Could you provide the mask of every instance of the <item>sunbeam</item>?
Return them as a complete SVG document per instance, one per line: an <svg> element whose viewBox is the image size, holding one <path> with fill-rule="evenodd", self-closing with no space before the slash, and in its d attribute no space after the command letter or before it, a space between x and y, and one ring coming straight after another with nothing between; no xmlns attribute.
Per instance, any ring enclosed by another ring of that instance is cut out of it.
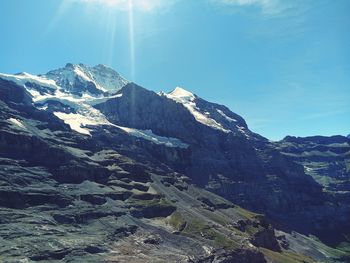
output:
<svg viewBox="0 0 350 263"><path fill-rule="evenodd" d="M117 20L115 15L113 12L109 11L108 14L106 30L106 34L105 38L107 42L108 49L106 61L107 61L109 65L112 65L113 63L115 52L114 52L116 48L116 40Z"/></svg>
<svg viewBox="0 0 350 263"><path fill-rule="evenodd" d="M60 4L57 10L51 20L47 25L46 29L43 31L42 36L43 37L44 37L52 31L57 25L60 21L67 10L68 10L72 3L72 1L68 0L63 0Z"/></svg>
<svg viewBox="0 0 350 263"><path fill-rule="evenodd" d="M105 42L106 40L106 60L107 64L112 65L115 58L115 54L117 47L116 33L118 22L118 17L122 18L125 16L119 16L119 12L126 14L125 18L126 30L127 34L125 37L126 41L128 38L129 52L128 57L129 60L130 80L134 81L135 75L135 36L134 15L135 11L149 11L156 7L158 3L158 0L140 0L136 1L132 0L63 0L42 35L43 38L50 34L61 21L63 17L74 4L84 4L83 7L85 11L84 15L95 15L97 10L101 10L102 14L106 14L101 18L104 23L104 28L106 35ZM122 21L120 25L124 24ZM95 8L100 7L99 9Z"/></svg>
<svg viewBox="0 0 350 263"><path fill-rule="evenodd" d="M158 10L167 9L167 7L171 6L177 0L136 0L138 1L133 1L133 8L144 12L150 12ZM128 10L130 5L130 0L71 0L69 1L74 1L79 3L92 4L103 6L105 6L109 8L115 8L121 10Z"/></svg>
<svg viewBox="0 0 350 263"><path fill-rule="evenodd" d="M129 11L129 35L130 53L130 59L131 75L131 79L134 80L135 74L135 52L134 41L135 43L134 34L134 13L133 0L129 0L128 13Z"/></svg>

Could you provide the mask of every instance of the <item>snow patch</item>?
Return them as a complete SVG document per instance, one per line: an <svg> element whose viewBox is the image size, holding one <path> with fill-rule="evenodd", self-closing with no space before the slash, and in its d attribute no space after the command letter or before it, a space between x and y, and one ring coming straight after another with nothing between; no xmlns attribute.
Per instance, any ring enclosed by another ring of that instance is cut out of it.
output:
<svg viewBox="0 0 350 263"><path fill-rule="evenodd" d="M34 83L36 84L44 87L48 87L52 89L57 89L59 88L54 80L48 79L44 77L35 76L25 72L24 73L16 74L17 75L4 74L0 73L0 78L10 81L12 81L21 86L26 86L24 85L28 82Z"/></svg>
<svg viewBox="0 0 350 263"><path fill-rule="evenodd" d="M82 104L80 108L77 108L77 113L72 113L54 112L54 115L62 120L69 125L71 129L76 131L82 134L89 135L91 130L84 126L88 125L92 126L107 125L112 125L100 111L87 104Z"/></svg>
<svg viewBox="0 0 350 263"><path fill-rule="evenodd" d="M309 167L308 167L304 165L305 170L306 172L310 172L314 170L313 168Z"/></svg>
<svg viewBox="0 0 350 263"><path fill-rule="evenodd" d="M237 122L237 120L227 116L222 110L218 109L217 108L217 112L223 117L227 120L231 122Z"/></svg>
<svg viewBox="0 0 350 263"><path fill-rule="evenodd" d="M132 128L117 126L117 127L130 134L136 137L145 139L154 143L167 146L168 147L170 147L187 148L189 145L176 138L159 136L153 133L152 130L140 130Z"/></svg>
<svg viewBox="0 0 350 263"><path fill-rule="evenodd" d="M250 137L247 132L245 128L245 127L238 125L236 125L237 129L247 138L251 138Z"/></svg>
<svg viewBox="0 0 350 263"><path fill-rule="evenodd" d="M119 94L118 94L106 97L94 98L88 101L85 102L89 104L90 105L94 105L99 104L105 102L110 99L115 98L119 98L123 96L123 94L121 93Z"/></svg>
<svg viewBox="0 0 350 263"><path fill-rule="evenodd" d="M192 93L180 87L176 87L173 91L168 94L170 96L175 99L175 98L179 100L193 101L195 99L195 95Z"/></svg>
<svg viewBox="0 0 350 263"><path fill-rule="evenodd" d="M94 126L104 124L106 123L101 123L97 120L88 117L78 113L72 113L54 112L54 115L62 120L67 124L69 125L72 130L74 130L79 133L87 135L91 135L90 132L91 130L83 126L89 125Z"/></svg>
<svg viewBox="0 0 350 263"><path fill-rule="evenodd" d="M18 119L13 118L10 118L6 120L8 121L13 125L23 130L26 130L26 128L24 124Z"/></svg>
<svg viewBox="0 0 350 263"><path fill-rule="evenodd" d="M206 112L202 113L195 103L196 96L192 93L182 88L178 87L171 92L167 94L162 92L166 97L184 105L197 121L205 125L215 129L220 130L226 133L231 132L228 130L223 128L222 125L210 117L210 113Z"/></svg>
<svg viewBox="0 0 350 263"><path fill-rule="evenodd" d="M207 255L211 255L213 252L213 248L206 246L202 246L202 247L206 253Z"/></svg>
<svg viewBox="0 0 350 263"><path fill-rule="evenodd" d="M79 76L83 79L87 81L92 81L91 78L86 75L87 74L83 72L79 66L75 66L74 69L74 73Z"/></svg>
<svg viewBox="0 0 350 263"><path fill-rule="evenodd" d="M43 105L41 106L37 106L37 109L42 110L44 111L48 109L48 106L47 105Z"/></svg>

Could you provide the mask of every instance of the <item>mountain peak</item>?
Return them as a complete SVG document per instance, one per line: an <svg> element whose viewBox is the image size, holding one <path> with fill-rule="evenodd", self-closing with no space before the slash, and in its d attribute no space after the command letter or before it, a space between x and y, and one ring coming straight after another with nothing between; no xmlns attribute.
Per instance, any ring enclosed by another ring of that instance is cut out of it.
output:
<svg viewBox="0 0 350 263"><path fill-rule="evenodd" d="M74 68L74 64L70 63L67 63L65 66L65 68Z"/></svg>
<svg viewBox="0 0 350 263"><path fill-rule="evenodd" d="M181 87L177 87L167 95L170 96L170 97L188 101L193 100L196 96L192 93L188 91Z"/></svg>
<svg viewBox="0 0 350 263"><path fill-rule="evenodd" d="M114 71L115 70L110 67L106 65L102 64L97 64L99 65L95 65L93 68L101 70L110 70Z"/></svg>
<svg viewBox="0 0 350 263"><path fill-rule="evenodd" d="M66 90L73 90L80 89L85 86L89 87L90 94L94 90L96 91L92 93L115 93L119 90L129 82L113 69L101 64L99 64L93 67L80 63L79 64L67 63L65 67L50 71L44 76L48 78L53 79L61 87ZM94 86L94 89L91 87Z"/></svg>
<svg viewBox="0 0 350 263"><path fill-rule="evenodd" d="M63 68L70 69L74 69L78 67L87 68L89 68L89 66L82 63L75 64L73 63L66 63L65 67Z"/></svg>

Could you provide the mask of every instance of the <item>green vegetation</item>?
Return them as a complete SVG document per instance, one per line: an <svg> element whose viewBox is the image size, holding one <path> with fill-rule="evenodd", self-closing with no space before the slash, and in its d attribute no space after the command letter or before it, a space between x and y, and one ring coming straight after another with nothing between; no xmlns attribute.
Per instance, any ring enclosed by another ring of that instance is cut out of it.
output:
<svg viewBox="0 0 350 263"><path fill-rule="evenodd" d="M261 215L258 215L260 214L254 213L252 212L244 209L238 206L235 206L235 209L241 216L251 220L256 220L256 217Z"/></svg>
<svg viewBox="0 0 350 263"><path fill-rule="evenodd" d="M198 238L198 236L200 236L208 240L212 240L214 246L232 250L238 248L238 244L228 237L221 233L208 226L198 219L194 219L192 220L187 222L187 224L183 232L182 233L190 237Z"/></svg>
<svg viewBox="0 0 350 263"><path fill-rule="evenodd" d="M272 251L268 249L262 248L260 248L261 252L274 263L313 263L317 262L315 261L311 258L303 255L285 251L281 252L282 253Z"/></svg>
<svg viewBox="0 0 350 263"><path fill-rule="evenodd" d="M171 225L173 228L179 231L180 231L185 227L186 223L186 222L182 216L179 212L175 211L167 220L167 224Z"/></svg>
<svg viewBox="0 0 350 263"><path fill-rule="evenodd" d="M166 200L162 198L160 199L158 198L146 200L139 199L137 196L135 199L133 194L128 200L134 204L136 205L147 206L158 204L162 204L164 203L171 204L166 201Z"/></svg>

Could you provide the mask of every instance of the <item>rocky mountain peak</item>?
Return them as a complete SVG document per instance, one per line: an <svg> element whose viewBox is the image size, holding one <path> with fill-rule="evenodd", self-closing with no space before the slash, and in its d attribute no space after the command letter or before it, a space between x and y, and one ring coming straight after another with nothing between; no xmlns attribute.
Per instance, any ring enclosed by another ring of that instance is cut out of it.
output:
<svg viewBox="0 0 350 263"><path fill-rule="evenodd" d="M65 90L76 94L81 96L85 93L89 93L91 95L95 95L114 94L129 82L119 74L119 73L108 67L100 64L93 67L88 66L84 64L77 64L67 63L65 67L50 71L44 75L46 78L54 80L59 86Z"/></svg>
<svg viewBox="0 0 350 263"><path fill-rule="evenodd" d="M190 101L194 100L196 97L197 96L181 87L176 87L175 89L167 94L168 96L174 99L176 99Z"/></svg>

